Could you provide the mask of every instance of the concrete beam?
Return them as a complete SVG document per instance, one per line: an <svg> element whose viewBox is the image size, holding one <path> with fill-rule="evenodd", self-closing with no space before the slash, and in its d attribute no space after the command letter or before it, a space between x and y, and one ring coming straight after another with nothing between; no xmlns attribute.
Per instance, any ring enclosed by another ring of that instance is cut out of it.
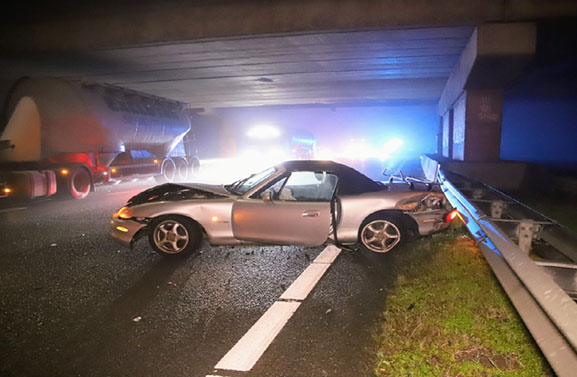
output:
<svg viewBox="0 0 577 377"><path fill-rule="evenodd" d="M28 3L24 2L12 4L18 9L2 13L0 25L0 48L3 53L61 51L113 48L246 35L334 30L344 30L391 27L417 27L475 25L487 22L509 22L577 16L577 3L569 0L516 0L512 1L494 0L362 0L249 0L245 1L203 0L194 1L170 0L161 2L148 0L124 2L120 1L76 2L54 0L45 4L43 8L33 7L33 13Z"/></svg>
<svg viewBox="0 0 577 377"><path fill-rule="evenodd" d="M502 24L488 24L480 25L472 34L458 62L448 80L439 101L439 115L443 115L453 106L464 90L489 90L504 89L519 74L534 55L536 47L536 25L532 23L506 23Z"/></svg>

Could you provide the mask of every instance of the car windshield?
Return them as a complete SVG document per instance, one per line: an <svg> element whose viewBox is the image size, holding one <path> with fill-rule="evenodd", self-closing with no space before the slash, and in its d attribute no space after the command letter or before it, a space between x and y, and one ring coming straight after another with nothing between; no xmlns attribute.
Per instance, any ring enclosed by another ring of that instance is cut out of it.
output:
<svg viewBox="0 0 577 377"><path fill-rule="evenodd" d="M275 167L271 167L259 173L253 174L248 177L241 179L236 181L231 184L225 186L225 189L230 192L237 195L243 195L254 187L258 185L266 179L273 175L276 171Z"/></svg>

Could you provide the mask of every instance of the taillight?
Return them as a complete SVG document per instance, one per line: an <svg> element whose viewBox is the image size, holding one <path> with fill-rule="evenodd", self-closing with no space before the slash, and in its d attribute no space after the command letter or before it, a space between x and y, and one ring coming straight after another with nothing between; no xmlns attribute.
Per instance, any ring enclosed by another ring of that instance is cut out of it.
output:
<svg viewBox="0 0 577 377"><path fill-rule="evenodd" d="M459 213L457 209L453 209L446 215L445 222L449 222L453 220L454 219L459 216Z"/></svg>

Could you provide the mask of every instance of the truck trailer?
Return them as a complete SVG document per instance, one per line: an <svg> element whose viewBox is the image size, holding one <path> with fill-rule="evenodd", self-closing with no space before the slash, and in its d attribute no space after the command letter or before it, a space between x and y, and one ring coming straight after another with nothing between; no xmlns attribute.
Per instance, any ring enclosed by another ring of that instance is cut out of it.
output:
<svg viewBox="0 0 577 377"><path fill-rule="evenodd" d="M34 198L59 194L78 199L86 197L96 184L109 183L141 177L153 176L159 181L186 180L198 169L199 163L197 156L185 154L195 148L182 148L182 139L191 129L188 104L114 86L76 81L67 81L50 78L22 78L10 86L4 97L0 117L0 195L5 197Z"/></svg>

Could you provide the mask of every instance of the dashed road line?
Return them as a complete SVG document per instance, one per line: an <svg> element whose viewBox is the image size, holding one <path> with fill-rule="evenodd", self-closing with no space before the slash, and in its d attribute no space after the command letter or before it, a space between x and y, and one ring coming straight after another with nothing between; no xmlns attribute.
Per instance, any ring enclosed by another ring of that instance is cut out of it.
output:
<svg viewBox="0 0 577 377"><path fill-rule="evenodd" d="M286 302L276 301L264 314L236 344L218 363L214 369L226 370L248 371L252 368L300 305L300 302Z"/></svg>
<svg viewBox="0 0 577 377"><path fill-rule="evenodd" d="M300 275L298 279L293 282L285 292L281 295L279 299L288 301L290 300L301 301L305 299L315 286L330 266L330 264L319 264L313 263L306 268L304 272Z"/></svg>
<svg viewBox="0 0 577 377"><path fill-rule="evenodd" d="M319 255L264 314L217 364L215 370L246 372L250 371L305 299L340 253L341 249L329 244ZM208 375L205 377L213 377L217 375Z"/></svg>

